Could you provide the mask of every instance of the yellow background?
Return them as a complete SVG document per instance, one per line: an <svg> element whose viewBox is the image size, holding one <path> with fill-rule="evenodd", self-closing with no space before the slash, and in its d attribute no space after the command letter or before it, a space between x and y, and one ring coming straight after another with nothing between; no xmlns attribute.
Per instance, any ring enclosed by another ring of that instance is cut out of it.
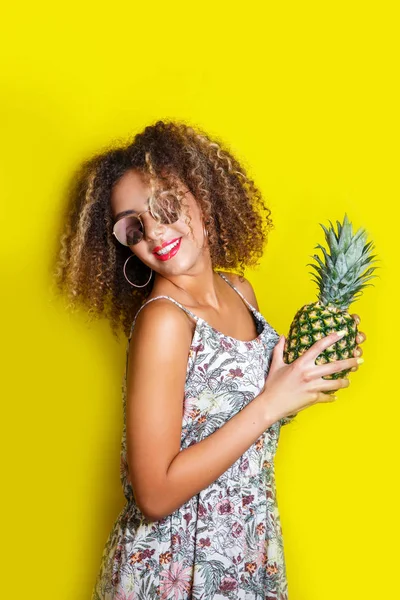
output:
<svg viewBox="0 0 400 600"><path fill-rule="evenodd" d="M279 332L286 333L296 310L316 296L307 265L316 245L325 241L320 223L341 219L346 210L355 227L366 227L380 257L379 277L349 309L361 315L361 329L369 336L363 347L365 363L351 378L351 387L339 393L337 402L313 407L299 413L296 423L283 427L276 459L277 491L285 544L290 600L339 600L394 598L398 589L398 428L398 315L399 169L398 18L392 2L252 2L118 2L72 2L60 4L24 1L1 11L1 185L3 222L1 227L3 412L2 573L0 588L2 598L53 600L89 600L106 537L124 501L119 480L119 449L122 419L121 396L125 343L116 343L105 321L88 324L84 314L67 315L61 302L50 294L50 268L67 184L78 163L110 142L127 138L158 118L184 119L225 140L248 169L270 204L275 225L259 271L249 272L263 314Z"/></svg>

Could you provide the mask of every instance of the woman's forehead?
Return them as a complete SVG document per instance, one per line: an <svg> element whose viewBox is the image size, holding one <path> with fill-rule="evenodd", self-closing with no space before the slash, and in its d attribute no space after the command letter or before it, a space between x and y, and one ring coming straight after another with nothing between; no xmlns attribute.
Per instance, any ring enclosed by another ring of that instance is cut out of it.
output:
<svg viewBox="0 0 400 600"><path fill-rule="evenodd" d="M114 217L121 212L127 210L132 209L139 213L147 209L152 190L150 182L149 176L136 170L129 170L117 181L113 187L110 200L112 212ZM174 181L179 189L186 190L187 188L179 178L175 176ZM185 202L189 202L190 205L193 200L190 194L185 196Z"/></svg>
<svg viewBox="0 0 400 600"><path fill-rule="evenodd" d="M112 211L114 216L120 212L129 209L133 209L139 211L145 204L150 194L150 187L146 182L143 176L136 171L129 170L113 185L110 199Z"/></svg>

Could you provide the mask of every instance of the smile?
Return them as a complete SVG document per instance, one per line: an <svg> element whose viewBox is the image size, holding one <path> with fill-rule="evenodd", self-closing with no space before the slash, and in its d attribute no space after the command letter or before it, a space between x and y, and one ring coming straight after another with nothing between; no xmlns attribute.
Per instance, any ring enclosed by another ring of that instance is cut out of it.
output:
<svg viewBox="0 0 400 600"><path fill-rule="evenodd" d="M156 258L160 260L165 261L173 257L178 251L180 247L182 237L172 241L163 247L158 250L154 250L153 253Z"/></svg>

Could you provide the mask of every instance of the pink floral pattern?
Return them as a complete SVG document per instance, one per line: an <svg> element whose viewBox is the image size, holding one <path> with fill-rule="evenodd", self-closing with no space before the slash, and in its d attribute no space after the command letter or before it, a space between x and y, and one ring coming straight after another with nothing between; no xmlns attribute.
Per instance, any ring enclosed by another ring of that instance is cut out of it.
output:
<svg viewBox="0 0 400 600"><path fill-rule="evenodd" d="M288 600L288 595L283 540L275 485L274 462L281 426L291 421L294 416L277 421L260 436L241 457L215 481L168 516L156 522L147 520L135 504L126 458L126 370L123 385L124 424L121 447L121 478L126 504L117 518L105 544L100 567L91 600L205 600L226 598L232 600ZM248 343L222 334L173 299L169 298L195 319L196 325L189 353L182 416L181 449L186 448L213 433L259 394L264 385L273 349L280 336L258 311L251 306L225 275L219 273L242 298L252 312L258 327L258 336Z"/></svg>

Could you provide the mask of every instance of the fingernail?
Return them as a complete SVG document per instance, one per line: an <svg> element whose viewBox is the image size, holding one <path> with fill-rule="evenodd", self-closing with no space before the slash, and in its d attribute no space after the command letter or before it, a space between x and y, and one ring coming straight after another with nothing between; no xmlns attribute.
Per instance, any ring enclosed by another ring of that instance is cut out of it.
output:
<svg viewBox="0 0 400 600"><path fill-rule="evenodd" d="M357 363L360 364L364 362L364 359L362 358L357 358Z"/></svg>
<svg viewBox="0 0 400 600"><path fill-rule="evenodd" d="M347 332L347 330L339 330L341 331L337 331L337 335L340 337L343 337Z"/></svg>

